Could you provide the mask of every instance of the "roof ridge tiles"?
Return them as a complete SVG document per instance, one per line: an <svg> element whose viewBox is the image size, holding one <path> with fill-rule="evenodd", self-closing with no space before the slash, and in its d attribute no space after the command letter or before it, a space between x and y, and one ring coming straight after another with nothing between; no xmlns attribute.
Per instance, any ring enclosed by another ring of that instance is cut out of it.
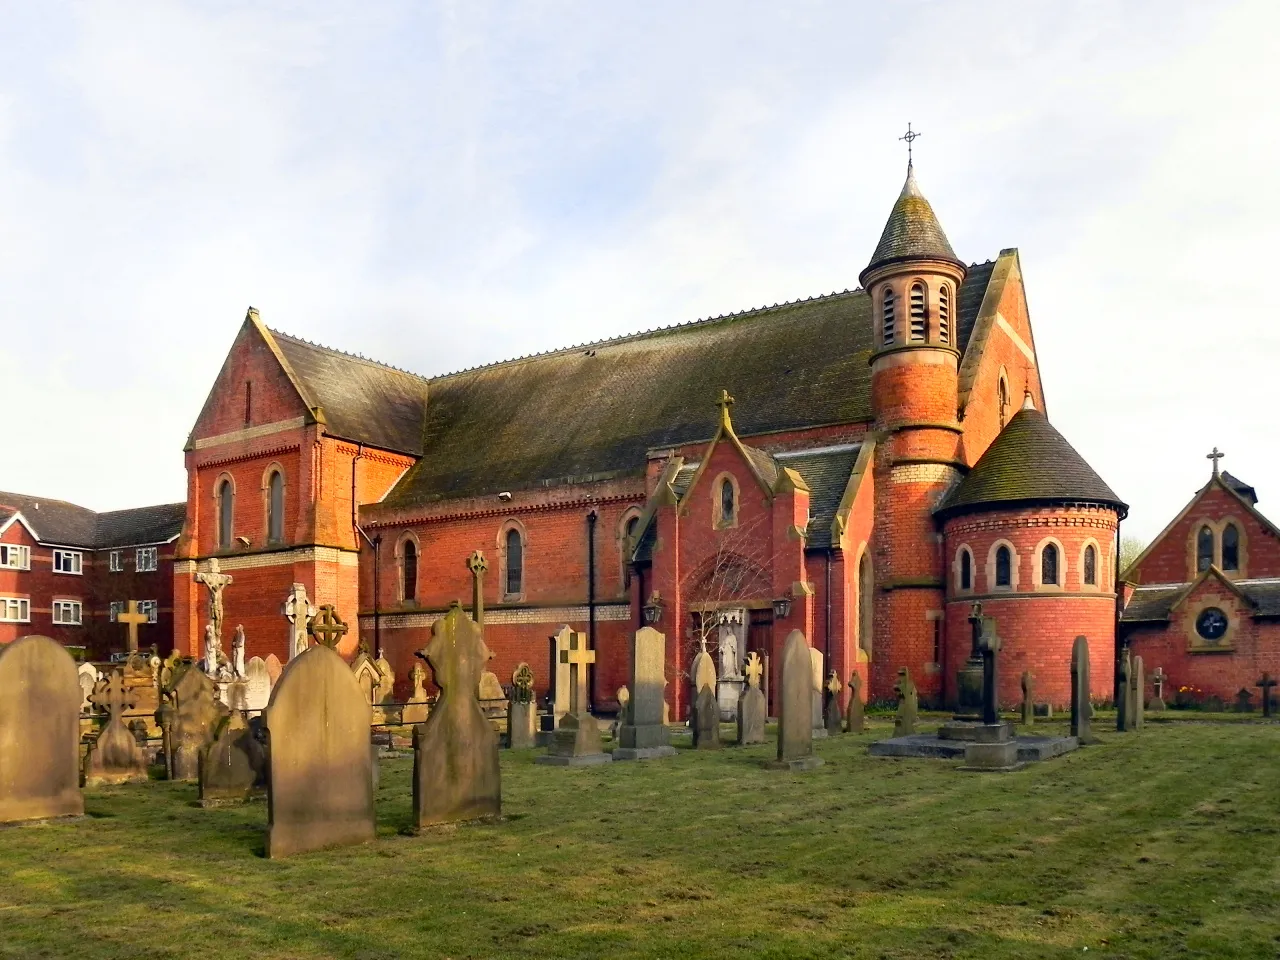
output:
<svg viewBox="0 0 1280 960"><path fill-rule="evenodd" d="M273 335L320 349L330 353L361 361L368 364L426 381L432 379L416 372L374 359L359 353L353 353L283 331L268 327Z"/></svg>

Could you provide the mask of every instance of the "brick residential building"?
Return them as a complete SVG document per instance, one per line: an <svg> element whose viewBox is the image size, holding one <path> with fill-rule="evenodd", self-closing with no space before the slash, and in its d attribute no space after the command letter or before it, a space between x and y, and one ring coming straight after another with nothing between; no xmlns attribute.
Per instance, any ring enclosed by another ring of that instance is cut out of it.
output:
<svg viewBox="0 0 1280 960"><path fill-rule="evenodd" d="M1084 631L1095 644L1094 692L1109 696L1115 635L1114 536L1125 506L1049 425L1017 250L968 266L956 257L910 170L859 288L702 320L427 379L270 330L250 308L189 439L186 521L174 569L176 644L198 654L207 600L191 576L214 556L235 579L225 596L228 627L245 624L249 655L288 654L280 606L292 582L304 583L314 603L334 603L357 626L339 648L350 655L359 637L382 649L397 669L403 694L413 657L450 601L471 597L467 555L480 548L490 561L485 586L487 640L504 681L520 660L533 664L541 692L548 688L548 638L564 623L588 634L598 653L589 698L607 711L628 674L627 636L647 619L668 635L669 700L680 717L688 704L683 674L701 639L738 659L753 650L770 656L775 677L786 634L800 628L842 678L860 671L871 699L889 699L898 667L909 667L926 701L949 699L968 646L967 608L975 599L989 600L1008 642L1003 700L1014 700L1019 669L1037 670L1037 689L1058 705L1067 701L1070 640Z"/></svg>
<svg viewBox="0 0 1280 960"><path fill-rule="evenodd" d="M140 610L149 614L151 622L138 626L141 647L155 645L163 656L173 648L173 557L185 514L185 503L168 504L99 513L68 502L0 491L0 644L34 633L50 636L69 646L84 646L90 659L102 659L126 649L126 627L115 623L115 615L131 600L138 601Z"/></svg>

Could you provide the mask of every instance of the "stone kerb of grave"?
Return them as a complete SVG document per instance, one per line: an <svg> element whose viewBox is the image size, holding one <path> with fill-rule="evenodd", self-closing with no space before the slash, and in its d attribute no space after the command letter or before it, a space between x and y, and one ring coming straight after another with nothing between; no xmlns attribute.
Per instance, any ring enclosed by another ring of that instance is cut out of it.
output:
<svg viewBox="0 0 1280 960"><path fill-rule="evenodd" d="M482 628L457 605L433 624L431 640L421 653L431 666L440 695L426 722L414 729L413 807L415 828L420 829L438 824L498 817L501 813L501 785L498 737L482 711L478 696L480 676L492 655L484 641Z"/></svg>
<svg viewBox="0 0 1280 960"><path fill-rule="evenodd" d="M348 665L336 651L323 643L311 646L287 663L264 714L269 747L267 856L273 859L322 848L368 842L374 838L373 760L370 745L371 707Z"/></svg>
<svg viewBox="0 0 1280 960"><path fill-rule="evenodd" d="M812 753L813 729L813 701L815 693L809 644L801 631L793 630L786 640L782 657L780 687L778 752L776 761L766 762L765 767L795 771L811 770L819 766L824 762Z"/></svg>
<svg viewBox="0 0 1280 960"><path fill-rule="evenodd" d="M17 640L0 649L0 822L79 816L84 812L79 780L79 719L82 693L74 660L61 644L47 637L32 635Z"/></svg>

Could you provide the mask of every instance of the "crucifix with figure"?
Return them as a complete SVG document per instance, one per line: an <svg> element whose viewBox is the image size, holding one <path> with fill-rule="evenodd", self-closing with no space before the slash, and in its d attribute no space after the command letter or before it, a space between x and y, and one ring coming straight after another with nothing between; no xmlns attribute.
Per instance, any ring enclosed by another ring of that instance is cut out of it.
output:
<svg viewBox="0 0 1280 960"><path fill-rule="evenodd" d="M194 579L208 588L210 599L210 617L218 647L221 648L223 633L222 628L224 616L223 591L234 581L231 575L221 573L218 558L209 559L209 567L207 571L195 573Z"/></svg>
<svg viewBox="0 0 1280 960"><path fill-rule="evenodd" d="M561 662L570 666L570 712L578 716L587 712L584 695L587 685L587 667L596 662L596 653L585 645L582 635L575 632L571 634L569 649L560 651Z"/></svg>
<svg viewBox="0 0 1280 960"><path fill-rule="evenodd" d="M129 654L134 654L138 652L138 628L140 624L148 623L150 619L148 614L139 612L137 601L129 600L127 604L127 611L117 614L117 622L127 624L127 649Z"/></svg>

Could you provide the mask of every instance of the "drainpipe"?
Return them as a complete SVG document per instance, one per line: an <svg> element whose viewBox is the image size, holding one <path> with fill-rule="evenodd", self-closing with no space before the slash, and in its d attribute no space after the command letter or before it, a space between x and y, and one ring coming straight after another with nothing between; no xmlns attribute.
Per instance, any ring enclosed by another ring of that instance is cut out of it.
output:
<svg viewBox="0 0 1280 960"><path fill-rule="evenodd" d="M373 549L374 564L373 577L373 607L375 648L378 657L382 657L383 653L380 636L379 600L380 594L380 546L383 538L380 533L375 535L371 542Z"/></svg>
<svg viewBox="0 0 1280 960"><path fill-rule="evenodd" d="M591 650L596 650L595 569L595 531L598 513L592 508L587 515L587 580L588 594L587 598L588 612L588 645ZM592 666L588 688L589 710L594 713L596 701L596 682L597 670Z"/></svg>
<svg viewBox="0 0 1280 960"><path fill-rule="evenodd" d="M825 654L829 671L835 669L832 658L832 639L831 634L832 612L832 601L831 597L832 583L832 550L829 546L826 551L825 564Z"/></svg>
<svg viewBox="0 0 1280 960"><path fill-rule="evenodd" d="M1113 649L1114 656L1113 675L1113 703L1118 705L1121 697L1119 668L1123 653L1120 629L1120 621L1122 613L1122 600L1120 554L1120 533L1121 521L1117 512L1117 523L1115 541L1113 583L1113 590L1115 594L1115 603ZM1141 691L1140 696L1144 695Z"/></svg>

